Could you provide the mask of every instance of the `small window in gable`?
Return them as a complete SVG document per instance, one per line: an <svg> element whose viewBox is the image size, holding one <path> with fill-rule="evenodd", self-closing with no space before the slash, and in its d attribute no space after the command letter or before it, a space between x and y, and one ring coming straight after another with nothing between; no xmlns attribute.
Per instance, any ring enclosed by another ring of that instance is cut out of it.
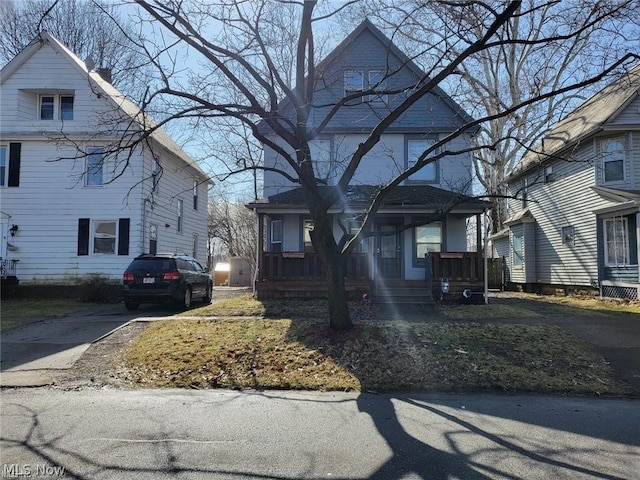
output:
<svg viewBox="0 0 640 480"><path fill-rule="evenodd" d="M364 76L362 72L356 71L346 71L344 74L344 87L345 97L363 92L364 88ZM362 102L362 97L358 97L353 99L348 103L353 104L358 104Z"/></svg>
<svg viewBox="0 0 640 480"><path fill-rule="evenodd" d="M73 116L74 98L73 96L60 96L60 120L73 120Z"/></svg>
<svg viewBox="0 0 640 480"><path fill-rule="evenodd" d="M385 72L382 70L372 70L368 72L368 83L369 89L374 89L377 91L382 91L386 90L386 85ZM388 95L384 94L373 94L369 96L369 101L372 103L386 103L388 100Z"/></svg>
<svg viewBox="0 0 640 480"><path fill-rule="evenodd" d="M618 138L606 139L601 142L601 150L603 163L604 179L605 183L611 182L624 181L625 143L623 136Z"/></svg>
<svg viewBox="0 0 640 480"><path fill-rule="evenodd" d="M54 120L54 96L49 96L41 95L40 98L39 116L40 120Z"/></svg>

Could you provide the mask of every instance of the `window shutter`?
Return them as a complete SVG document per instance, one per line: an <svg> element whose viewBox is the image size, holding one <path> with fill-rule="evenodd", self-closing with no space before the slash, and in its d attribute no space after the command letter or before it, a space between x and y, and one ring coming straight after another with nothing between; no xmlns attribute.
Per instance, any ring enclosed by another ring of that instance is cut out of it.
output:
<svg viewBox="0 0 640 480"><path fill-rule="evenodd" d="M129 255L129 244L130 222L130 218L119 218L118 251L118 255Z"/></svg>
<svg viewBox="0 0 640 480"><path fill-rule="evenodd" d="M78 245L77 252L78 256L89 255L89 247L90 225L90 219L86 218L80 218L78 222Z"/></svg>
<svg viewBox="0 0 640 480"><path fill-rule="evenodd" d="M9 158L8 181L8 187L18 187L19 185L20 168L21 156L21 143L10 143L9 148Z"/></svg>

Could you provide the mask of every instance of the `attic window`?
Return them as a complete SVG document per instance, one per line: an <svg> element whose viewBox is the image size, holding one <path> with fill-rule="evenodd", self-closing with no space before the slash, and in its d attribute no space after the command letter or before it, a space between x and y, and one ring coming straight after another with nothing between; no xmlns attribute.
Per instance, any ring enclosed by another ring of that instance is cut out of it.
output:
<svg viewBox="0 0 640 480"><path fill-rule="evenodd" d="M362 93L364 89L364 77L363 72L355 71L345 71L344 76L344 85L345 97L346 97L360 93ZM362 102L362 97L358 98L354 98L349 102L358 104Z"/></svg>
<svg viewBox="0 0 640 480"><path fill-rule="evenodd" d="M550 183L554 181L553 168L552 166L546 166L544 172L544 182L546 183Z"/></svg>
<svg viewBox="0 0 640 480"><path fill-rule="evenodd" d="M377 91L382 91L386 90L386 85L385 72L381 70L372 70L368 72L368 81L369 89L374 89ZM372 103L386 103L388 99L388 95L384 94L375 94L369 96L369 101Z"/></svg>
<svg viewBox="0 0 640 480"><path fill-rule="evenodd" d="M56 119L66 121L74 119L74 95L51 95L47 94L39 96L39 105L38 118L41 120L54 120Z"/></svg>

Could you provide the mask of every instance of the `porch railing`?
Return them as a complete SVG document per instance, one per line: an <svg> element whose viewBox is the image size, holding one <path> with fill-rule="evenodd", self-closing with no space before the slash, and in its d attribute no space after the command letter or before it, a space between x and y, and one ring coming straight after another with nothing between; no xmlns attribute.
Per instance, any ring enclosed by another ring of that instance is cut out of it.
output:
<svg viewBox="0 0 640 480"><path fill-rule="evenodd" d="M16 275L16 272L18 260L14 259L10 259L0 258L0 277L5 278Z"/></svg>
<svg viewBox="0 0 640 480"><path fill-rule="evenodd" d="M442 278L446 278L450 281L477 282L483 280L484 276L483 274L484 270L482 256L475 252L434 252L429 254L431 260L432 272L432 278L437 281Z"/></svg>
<svg viewBox="0 0 640 480"><path fill-rule="evenodd" d="M325 271L323 263L319 256L315 253L301 252L264 252L263 256L262 271L260 276L261 280L325 280ZM369 266L366 254L352 253L347 262L346 278L351 279L365 279L369 278Z"/></svg>

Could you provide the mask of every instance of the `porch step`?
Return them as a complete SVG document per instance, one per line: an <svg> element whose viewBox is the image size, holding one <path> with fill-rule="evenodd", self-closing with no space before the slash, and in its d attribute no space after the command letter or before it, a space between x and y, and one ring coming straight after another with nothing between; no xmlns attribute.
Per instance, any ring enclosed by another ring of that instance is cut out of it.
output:
<svg viewBox="0 0 640 480"><path fill-rule="evenodd" d="M379 289L374 300L376 303L385 304L423 304L434 303L431 291L424 286L419 287L388 287L383 289Z"/></svg>

